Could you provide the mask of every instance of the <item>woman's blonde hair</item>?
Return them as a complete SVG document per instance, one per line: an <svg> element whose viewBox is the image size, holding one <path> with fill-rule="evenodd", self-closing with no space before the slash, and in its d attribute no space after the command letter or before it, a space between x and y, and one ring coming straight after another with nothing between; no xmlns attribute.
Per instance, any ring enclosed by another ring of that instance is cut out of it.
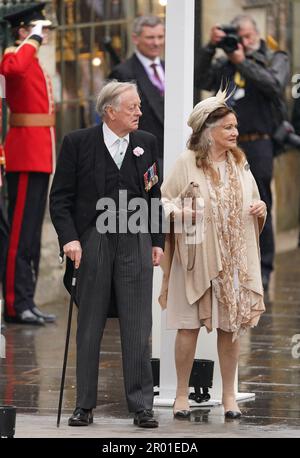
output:
<svg viewBox="0 0 300 458"><path fill-rule="evenodd" d="M209 159L208 154L213 144L213 139L211 133L211 128L217 126L222 118L231 113L236 116L236 113L229 107L225 106L218 108L209 115L204 124L199 131L193 131L187 143L187 147L191 150L195 152L196 163L197 167L202 168L204 172L210 175L214 184L219 184L219 176ZM245 154L238 146L230 149L231 152L237 164L242 165L245 160Z"/></svg>

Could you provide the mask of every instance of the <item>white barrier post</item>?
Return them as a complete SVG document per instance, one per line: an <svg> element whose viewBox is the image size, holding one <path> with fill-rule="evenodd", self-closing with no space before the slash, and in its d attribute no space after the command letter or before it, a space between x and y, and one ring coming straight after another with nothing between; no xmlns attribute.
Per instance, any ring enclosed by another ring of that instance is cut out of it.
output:
<svg viewBox="0 0 300 458"><path fill-rule="evenodd" d="M187 119L193 107L194 43L194 17L195 13L194 0L169 0L166 9L166 71L164 156L164 174L166 175L177 158L185 148L190 131L187 125ZM152 345L152 357L160 359L160 372L159 395L154 398L155 406L172 406L174 401L176 386L176 374L174 360L174 344L176 331L166 330L166 311L161 312L157 300L161 286L162 274L159 269L155 269L154 275L153 298L153 322ZM213 386L210 390L211 400L200 404L202 406L221 404L222 389L221 378L216 345L216 331L208 335L203 328L199 335L196 358L214 360L214 371ZM237 393L237 399L244 399L254 396L247 393ZM193 402L192 405L199 406L199 404ZM236 378L236 393L237 391L237 376Z"/></svg>

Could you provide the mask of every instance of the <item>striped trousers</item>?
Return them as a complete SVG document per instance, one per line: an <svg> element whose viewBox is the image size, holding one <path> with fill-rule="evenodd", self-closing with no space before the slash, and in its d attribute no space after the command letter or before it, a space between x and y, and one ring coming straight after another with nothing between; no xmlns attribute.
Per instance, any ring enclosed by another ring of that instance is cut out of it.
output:
<svg viewBox="0 0 300 458"><path fill-rule="evenodd" d="M119 317L125 390L128 407L130 412L134 412L144 409L152 409L153 403L153 385L149 346L149 341L152 324L152 279L153 275L152 256L152 246L150 234L99 234L94 227L81 240L83 251L81 263L77 277L76 298L79 306L77 334L77 406L86 409L95 408L97 403L97 394L100 345L113 292Z"/></svg>

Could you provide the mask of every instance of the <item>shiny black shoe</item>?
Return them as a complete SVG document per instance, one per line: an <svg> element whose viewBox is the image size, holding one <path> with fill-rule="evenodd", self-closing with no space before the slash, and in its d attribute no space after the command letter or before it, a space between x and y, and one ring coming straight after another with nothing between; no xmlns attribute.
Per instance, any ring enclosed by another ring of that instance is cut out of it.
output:
<svg viewBox="0 0 300 458"><path fill-rule="evenodd" d="M52 314L45 313L41 311L41 310L36 307L35 307L31 309L31 312L36 316L43 319L46 323L51 323L56 321L56 315Z"/></svg>
<svg viewBox="0 0 300 458"><path fill-rule="evenodd" d="M175 408L176 398L173 405L173 414L174 418L179 419L187 419L189 418L191 414L191 410L189 409L180 409L176 410Z"/></svg>
<svg viewBox="0 0 300 458"><path fill-rule="evenodd" d="M191 411L189 410L175 410L177 411L173 411L173 414L174 418L179 419L188 419L190 417L191 413Z"/></svg>
<svg viewBox="0 0 300 458"><path fill-rule="evenodd" d="M144 428L157 428L159 425L158 421L154 418L152 410L140 410L142 411L137 411L134 416L134 425Z"/></svg>
<svg viewBox="0 0 300 458"><path fill-rule="evenodd" d="M77 406L70 418L69 417L68 424L70 426L87 426L92 423L93 423L93 416L92 409L85 409L78 407Z"/></svg>
<svg viewBox="0 0 300 458"><path fill-rule="evenodd" d="M13 317L11 316L5 315L4 318L7 323L13 323L22 324L35 325L44 326L45 324L45 320L41 317L36 316L31 310L27 309Z"/></svg>
<svg viewBox="0 0 300 458"><path fill-rule="evenodd" d="M226 419L237 419L241 418L242 414L242 413L238 411L234 411L228 410L230 411L225 412L225 414L224 414Z"/></svg>

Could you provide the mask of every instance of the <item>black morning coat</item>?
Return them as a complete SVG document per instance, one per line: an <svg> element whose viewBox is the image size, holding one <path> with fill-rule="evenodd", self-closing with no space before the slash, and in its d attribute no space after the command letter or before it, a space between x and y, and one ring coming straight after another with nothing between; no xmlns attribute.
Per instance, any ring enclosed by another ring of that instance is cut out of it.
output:
<svg viewBox="0 0 300 458"><path fill-rule="evenodd" d="M95 224L98 213L96 209L97 200L105 196L105 161L104 148L106 148L103 137L102 124L95 127L74 131L66 135L63 140L50 193L50 215L58 236L60 249L68 242L81 239L86 230ZM149 212L151 208L150 198L161 198L160 186L157 182L148 192L145 190L144 177L145 172L155 163L157 164L157 142L155 137L150 133L139 130L129 134L131 151L138 146L145 151L140 157L134 156L140 182L141 196L147 200ZM152 245L163 248L165 237L160 223L156 233L151 233ZM73 268L71 260L67 257L67 265L64 283L69 292ZM164 212L160 206L160 213Z"/></svg>

